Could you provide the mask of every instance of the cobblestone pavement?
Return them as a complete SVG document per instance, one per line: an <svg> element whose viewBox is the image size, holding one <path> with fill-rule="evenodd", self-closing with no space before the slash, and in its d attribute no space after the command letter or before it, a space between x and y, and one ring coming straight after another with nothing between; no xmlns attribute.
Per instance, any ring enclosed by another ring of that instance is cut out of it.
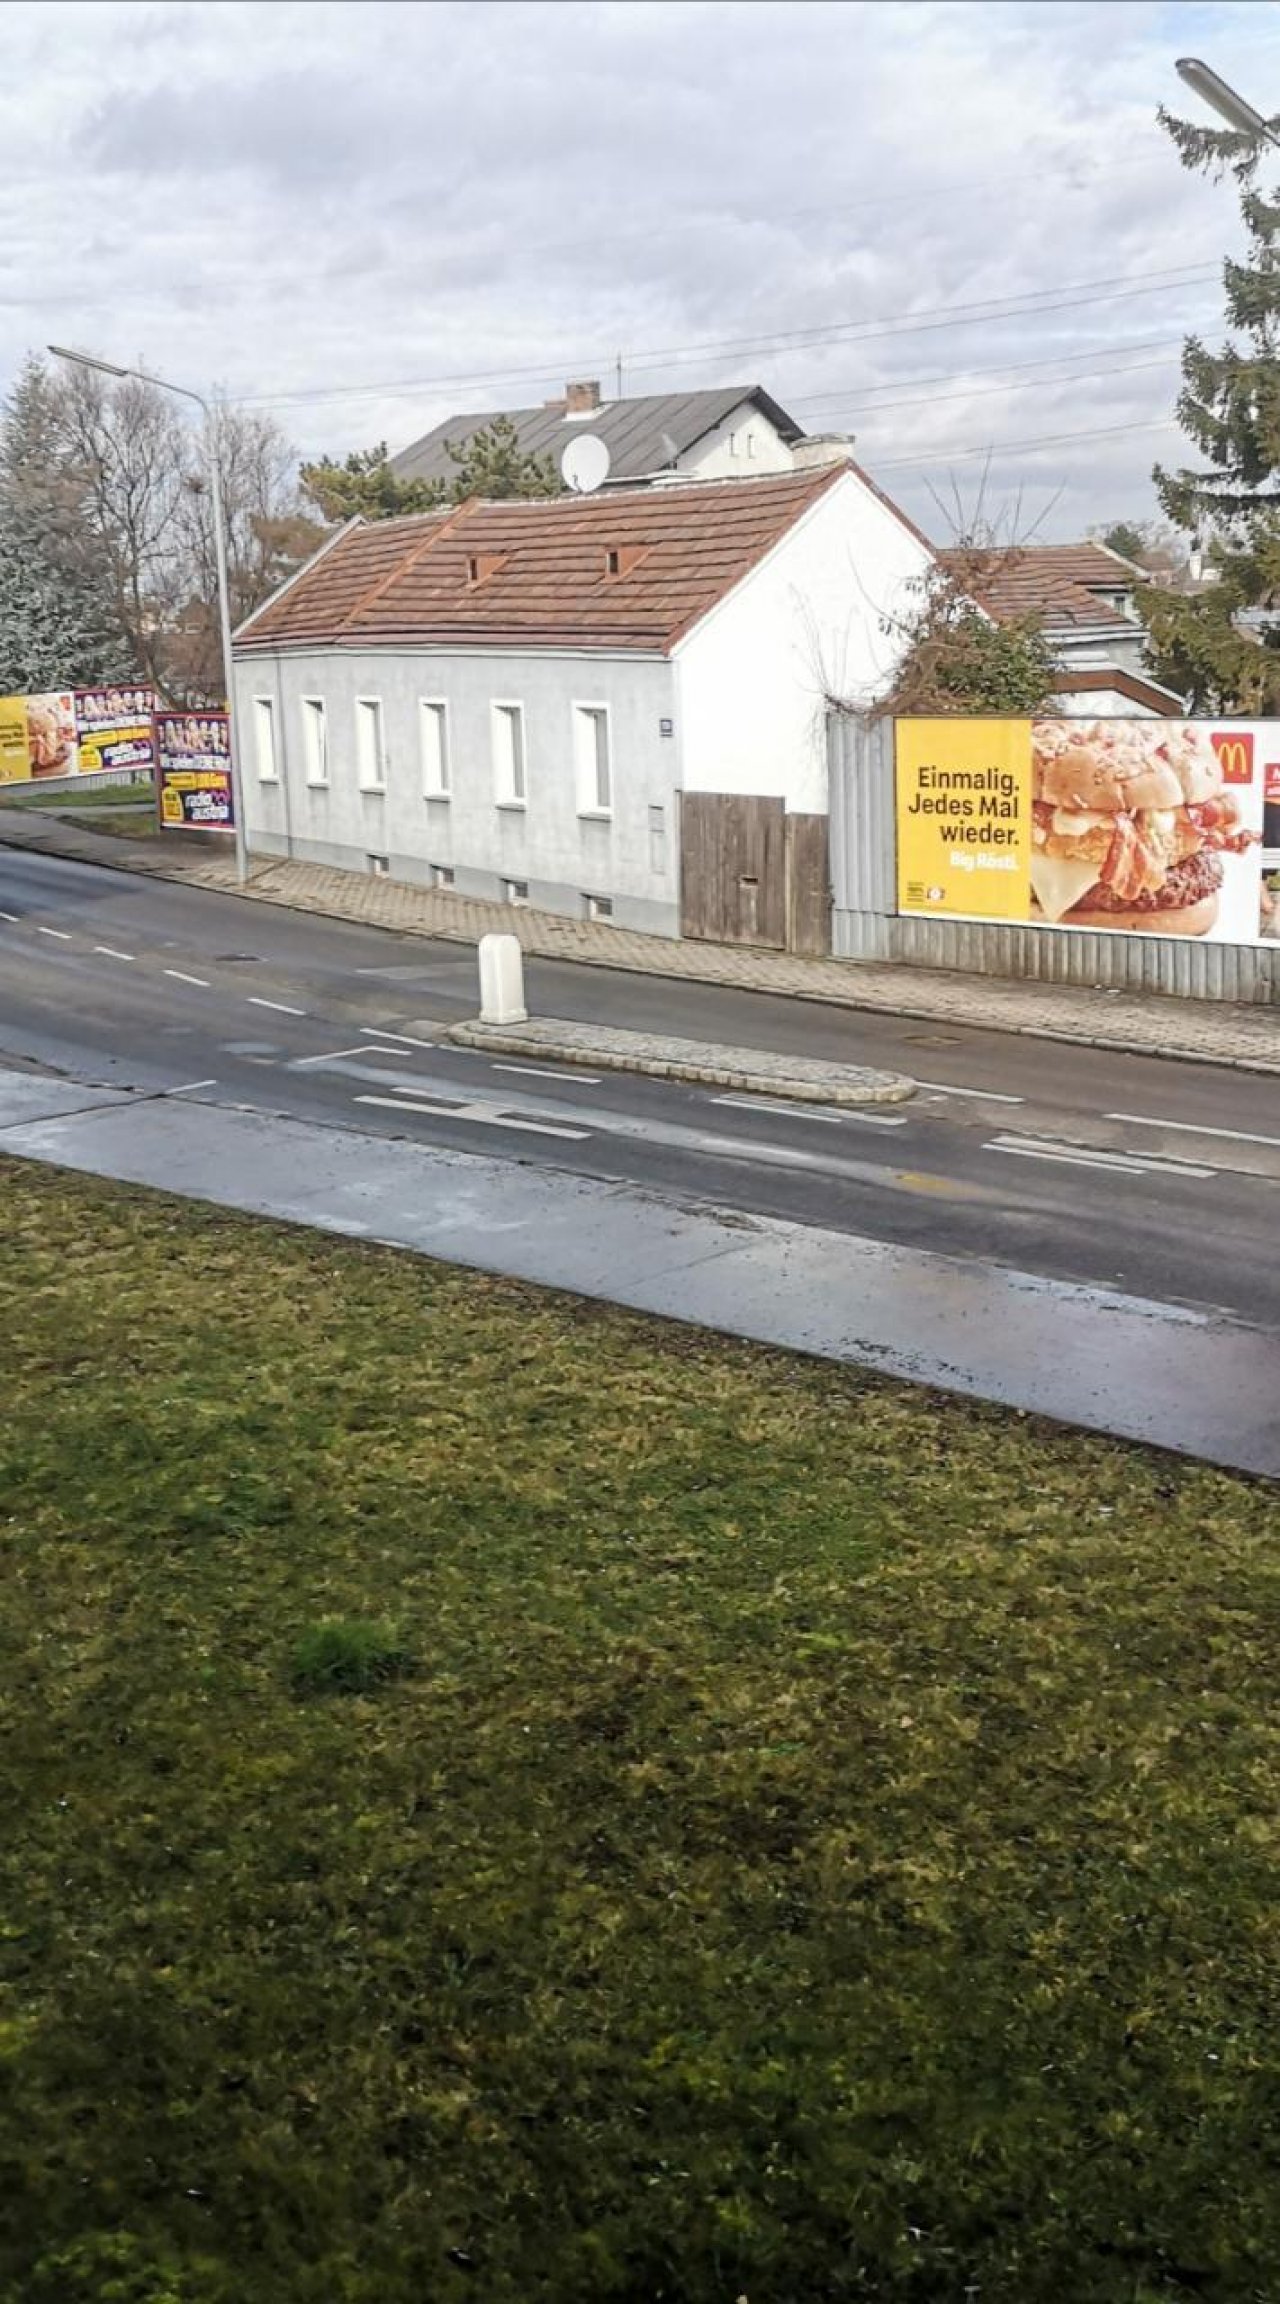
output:
<svg viewBox="0 0 1280 2304"><path fill-rule="evenodd" d="M1276 1009L1036 984L882 963L820 960L666 938L309 864L255 863L246 897L408 934L472 943L491 930L517 934L526 954L757 991L973 1027L1270 1072L1280 1072L1280 1013ZM0 807L0 843L236 893L233 861L201 845L183 853L162 839L132 841L80 829L45 813Z"/></svg>
<svg viewBox="0 0 1280 2304"><path fill-rule="evenodd" d="M794 1100L852 1107L898 1102L914 1094L914 1083L901 1075L880 1070L600 1026L540 1018L522 1024L492 1025L476 1022L453 1026L448 1038L464 1046L671 1079L691 1080Z"/></svg>

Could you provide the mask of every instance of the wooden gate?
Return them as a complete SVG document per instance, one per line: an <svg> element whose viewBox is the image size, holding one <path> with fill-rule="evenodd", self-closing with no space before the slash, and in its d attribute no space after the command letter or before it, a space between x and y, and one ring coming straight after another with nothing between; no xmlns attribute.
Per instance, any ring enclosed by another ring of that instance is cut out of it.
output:
<svg viewBox="0 0 1280 2304"><path fill-rule="evenodd" d="M818 955L830 952L830 902L826 816L787 815L781 798L685 793L681 803L681 933L687 937Z"/></svg>

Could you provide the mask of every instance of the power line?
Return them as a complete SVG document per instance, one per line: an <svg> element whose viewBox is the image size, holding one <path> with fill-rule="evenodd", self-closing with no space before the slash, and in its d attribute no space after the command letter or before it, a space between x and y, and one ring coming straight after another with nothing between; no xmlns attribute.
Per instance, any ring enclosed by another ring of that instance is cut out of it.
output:
<svg viewBox="0 0 1280 2304"><path fill-rule="evenodd" d="M1114 275L1097 280L932 308L902 321L848 321L793 331L765 333L753 337L711 340L626 355L626 367L632 372L668 366L718 353L742 353L842 340L875 341L894 336L968 324L976 326L1019 317L1031 317L1134 296L1171 291L1217 277L1217 266L1196 266L1156 274ZM465 386L555 378L590 362L561 360L558 365L436 375L409 380L241 396L241 405L298 405L414 394L444 385Z"/></svg>
<svg viewBox="0 0 1280 2304"><path fill-rule="evenodd" d="M875 463L876 472L905 469L915 466L1018 453L1028 453L1094 439L1155 432L1177 427L1177 419L1173 416L1157 421L1096 428L1030 440L994 442L978 447L959 449L940 448L918 455Z"/></svg>
<svg viewBox="0 0 1280 2304"><path fill-rule="evenodd" d="M1016 376L1050 367L1062 366L1108 352L1123 353L1177 349L1185 339L1163 337L1156 339L1130 340L1113 344L1102 343L1086 346L1076 353L1058 353L1036 361L1010 364L1002 363L981 368L964 368L907 377L890 378L880 385L848 386L847 392L878 393L934 384L959 382L971 376ZM818 408L846 404L846 391L787 399L790 409Z"/></svg>
<svg viewBox="0 0 1280 2304"><path fill-rule="evenodd" d="M921 394L895 401L882 402L877 406L860 410L857 405L843 404L844 412L853 417L862 414L871 418L897 409L926 406L942 406L986 396L1020 394L1051 390L1072 383L1085 383L1114 376L1157 370L1167 371L1169 364L1167 356L1162 359L1116 364L1065 376L1039 377L1028 381L978 387L974 390L943 394Z"/></svg>

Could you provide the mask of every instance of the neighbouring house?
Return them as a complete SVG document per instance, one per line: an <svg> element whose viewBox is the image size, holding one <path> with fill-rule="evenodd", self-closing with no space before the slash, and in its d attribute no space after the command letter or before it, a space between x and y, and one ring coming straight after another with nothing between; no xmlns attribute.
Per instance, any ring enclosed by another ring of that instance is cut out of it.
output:
<svg viewBox="0 0 1280 2304"><path fill-rule="evenodd" d="M821 469L739 483L714 482L531 501L471 501L445 512L346 527L239 629L236 696L250 848L649 930L819 951L828 947L826 698L884 692L897 656L883 624L932 557L924 538L846 457Z"/></svg>
<svg viewBox="0 0 1280 2304"><path fill-rule="evenodd" d="M989 573L974 589L980 605L996 618L1039 615L1060 672L1051 706L1064 716L1177 717L1185 710L1184 698L1153 680L1147 668L1145 632L1135 604L1135 587L1150 580L1148 572L1095 541L1063 546L1026 545L995 551L989 557ZM972 567L973 554L942 550L937 555L943 565Z"/></svg>
<svg viewBox="0 0 1280 2304"><path fill-rule="evenodd" d="M520 451L550 457L557 467L568 443L586 431L602 440L610 453L610 487L674 479L748 478L795 469L804 429L759 385L733 385L718 389L606 399L597 381L568 383L564 396L534 408L453 415L390 460L399 478L452 482L458 469L449 445L462 450L474 435L503 414L514 424Z"/></svg>

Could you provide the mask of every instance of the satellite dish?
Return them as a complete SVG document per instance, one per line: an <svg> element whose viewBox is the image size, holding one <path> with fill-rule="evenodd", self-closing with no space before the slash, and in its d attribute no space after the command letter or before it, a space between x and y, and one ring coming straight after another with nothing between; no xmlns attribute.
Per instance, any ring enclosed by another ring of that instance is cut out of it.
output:
<svg viewBox="0 0 1280 2304"><path fill-rule="evenodd" d="M571 440L563 451L560 464L561 473L569 489L577 493L590 493L600 488L609 474L611 459L606 443L597 435L585 434Z"/></svg>

